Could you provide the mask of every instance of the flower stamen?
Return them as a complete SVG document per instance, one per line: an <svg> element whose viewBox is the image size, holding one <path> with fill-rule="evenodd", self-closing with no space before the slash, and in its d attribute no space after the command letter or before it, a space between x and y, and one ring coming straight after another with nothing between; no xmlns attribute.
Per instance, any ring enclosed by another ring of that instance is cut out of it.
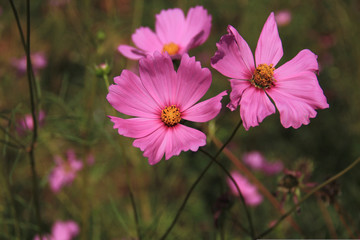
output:
<svg viewBox="0 0 360 240"><path fill-rule="evenodd" d="M175 105L171 105L162 110L161 115L161 119L164 124L170 127L172 127L174 126L181 121L181 114L179 108L178 109Z"/></svg>
<svg viewBox="0 0 360 240"><path fill-rule="evenodd" d="M273 64L267 65L269 64L259 64L255 70L252 77L251 82L255 87L265 89L269 88L275 85L274 82L276 81L273 76L275 68L274 69Z"/></svg>
<svg viewBox="0 0 360 240"><path fill-rule="evenodd" d="M171 42L167 44L164 44L162 52L163 53L167 52L170 56L174 55L178 53L180 49L178 45L172 42Z"/></svg>

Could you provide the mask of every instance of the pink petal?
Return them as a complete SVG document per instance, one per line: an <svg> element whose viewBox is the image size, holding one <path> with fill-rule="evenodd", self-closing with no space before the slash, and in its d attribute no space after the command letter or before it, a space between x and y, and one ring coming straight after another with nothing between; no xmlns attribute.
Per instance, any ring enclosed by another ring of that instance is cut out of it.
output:
<svg viewBox="0 0 360 240"><path fill-rule="evenodd" d="M317 56L309 50L307 49L303 49L305 50L300 51L295 57L281 66L275 70L274 75L275 80L281 79L285 79L295 75L298 75L299 73L307 71L312 72L317 72L319 69L317 60Z"/></svg>
<svg viewBox="0 0 360 240"><path fill-rule="evenodd" d="M184 32L181 39L180 44L185 47L186 45L186 51L190 49L200 45L205 42L208 37L210 33L211 25L211 21L212 17L208 14L207 10L201 6L197 6L189 9L185 22Z"/></svg>
<svg viewBox="0 0 360 240"><path fill-rule="evenodd" d="M80 231L79 227L77 223L73 221L67 221L66 224L67 224L67 228L69 232L72 236L74 236L78 235L78 234Z"/></svg>
<svg viewBox="0 0 360 240"><path fill-rule="evenodd" d="M243 159L244 163L251 167L253 169L258 170L262 170L263 167L266 163L266 161L264 157L260 152L256 151L251 151L253 152L249 152L243 155Z"/></svg>
<svg viewBox="0 0 360 240"><path fill-rule="evenodd" d="M181 151L185 151L185 152L189 150L193 151L197 151L199 147L206 145L206 135L202 132L196 129L192 128L186 126L178 123L175 127L169 128L168 133L166 151L166 161L173 156L179 155Z"/></svg>
<svg viewBox="0 0 360 240"><path fill-rule="evenodd" d="M178 8L173 9L163 10L158 14L156 16L156 21L155 25L156 33L159 38L159 39L163 44L167 44L171 42L176 43L176 44L180 43L182 35L183 35L185 24L185 18L184 14L182 10Z"/></svg>
<svg viewBox="0 0 360 240"><path fill-rule="evenodd" d="M189 57L186 53L182 57L181 62L179 68L177 72L177 79L176 92L174 92L174 96L176 96L176 102L180 108L181 111L184 111L190 107L198 101L206 93L210 86L212 81L211 72L206 68L201 68L200 62L195 61L195 57Z"/></svg>
<svg viewBox="0 0 360 240"><path fill-rule="evenodd" d="M159 114L159 118L155 119L137 118L124 119L110 116L111 121L114 123L114 129L118 129L118 133L126 137L137 138L141 138L146 136L152 133L164 125L160 118Z"/></svg>
<svg viewBox="0 0 360 240"><path fill-rule="evenodd" d="M115 77L114 80L116 84L111 85L109 88L109 92L107 96L107 99L112 106L118 111L128 115L149 118L158 118L161 109L144 87L138 76L131 72L127 70L123 70L121 76Z"/></svg>
<svg viewBox="0 0 360 240"><path fill-rule="evenodd" d="M227 95L226 91L223 92L214 97L194 105L182 113L182 118L186 120L197 122L206 122L212 119L217 116L220 111L222 106L221 102L222 96Z"/></svg>
<svg viewBox="0 0 360 240"><path fill-rule="evenodd" d="M124 56L130 59L137 60L138 60L146 56L147 52L144 51L127 45L119 45L118 47L118 51Z"/></svg>
<svg viewBox="0 0 360 240"><path fill-rule="evenodd" d="M329 107L328 103L318 82L314 71L317 71L317 67L316 56L310 50L303 50L291 60L279 68L275 70L274 77L276 80L275 86L267 90L267 92L274 101L276 106L280 113L280 118L282 125L286 128L291 127L298 128L303 124L307 125L310 121L310 118L314 118L316 115L315 109L324 109Z"/></svg>
<svg viewBox="0 0 360 240"><path fill-rule="evenodd" d="M176 74L173 65L172 61L168 54L160 54L159 52L155 52L153 56L148 55L147 57L140 60L139 63L139 69L141 80L143 84L147 91L158 104L162 109L168 106L175 104L175 99L176 97L175 92L177 83Z"/></svg>
<svg viewBox="0 0 360 240"><path fill-rule="evenodd" d="M272 12L265 23L259 38L256 49L255 53L255 57L256 65L263 64L271 64L275 67L283 55L282 43L279 36L277 27L273 12Z"/></svg>
<svg viewBox="0 0 360 240"><path fill-rule="evenodd" d="M237 172L234 171L230 173L236 183L241 192L245 200L245 203L250 206L255 206L261 203L263 199L262 195L259 194L256 187L253 185L244 177ZM232 193L237 196L239 195L238 191L235 185L231 179L227 177L227 182L230 188Z"/></svg>
<svg viewBox="0 0 360 240"><path fill-rule="evenodd" d="M232 78L250 80L255 69L254 64L254 59L251 51L248 45L244 39L240 36L236 29L229 25L228 30L229 34L222 36L218 44L216 44L218 49L214 56L211 59L211 64L213 68L214 68L222 74L228 77Z"/></svg>
<svg viewBox="0 0 360 240"><path fill-rule="evenodd" d="M243 122L244 127L247 131L251 127L259 126L257 125L264 120L264 118L271 114L275 113L275 108L266 94L264 90L253 87L249 87L244 91L240 101L240 115Z"/></svg>
<svg viewBox="0 0 360 240"><path fill-rule="evenodd" d="M157 129L157 130L150 134L142 138L138 138L133 142L133 146L136 147L140 148L140 150L144 152L143 155L144 157L148 157L148 161L150 165L153 165L157 163L161 160L164 155L166 147L166 135L169 128L164 125L164 126Z"/></svg>
<svg viewBox="0 0 360 240"><path fill-rule="evenodd" d="M263 166L262 171L268 175L273 175L278 173L282 171L283 169L283 163L281 161L277 161L275 162L268 162Z"/></svg>
<svg viewBox="0 0 360 240"><path fill-rule="evenodd" d="M195 129L179 124L178 124L173 127L166 127L168 126L161 127L152 133L142 138L136 139L133 143L134 146L140 148L141 151L145 151L144 152L143 156L148 157L149 164L153 165L159 162L165 154L165 159L167 160L175 155L179 155L181 151L189 151L187 150L197 151L200 146L204 146L206 143L206 138L205 134Z"/></svg>
<svg viewBox="0 0 360 240"><path fill-rule="evenodd" d="M230 103L226 106L232 111L236 110L240 103L241 98L243 94L243 93L247 88L252 87L252 85L249 81L234 79L230 79L231 88L232 90L230 94Z"/></svg>
<svg viewBox="0 0 360 240"><path fill-rule="evenodd" d="M147 52L151 54L156 51L162 51L163 47L163 45L158 38L158 37L150 28L146 27L139 27L132 36L132 40L136 46L145 52Z"/></svg>

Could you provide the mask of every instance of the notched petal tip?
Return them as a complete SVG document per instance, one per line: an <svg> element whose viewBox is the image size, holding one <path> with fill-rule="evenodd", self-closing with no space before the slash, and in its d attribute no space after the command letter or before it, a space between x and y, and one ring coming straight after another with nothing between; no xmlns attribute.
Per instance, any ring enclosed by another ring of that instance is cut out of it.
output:
<svg viewBox="0 0 360 240"><path fill-rule="evenodd" d="M222 49L222 45L229 45L233 42L231 41L235 41L235 40L234 36L230 34L226 34L221 37L219 42L216 45L218 49L215 53L215 54L211 59L211 65L213 65L217 64L217 62L221 60L225 57L225 53Z"/></svg>

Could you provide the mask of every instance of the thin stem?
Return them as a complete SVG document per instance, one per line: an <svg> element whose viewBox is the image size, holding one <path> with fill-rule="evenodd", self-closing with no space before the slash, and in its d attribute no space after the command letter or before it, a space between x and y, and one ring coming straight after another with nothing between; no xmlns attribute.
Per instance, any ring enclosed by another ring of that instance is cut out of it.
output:
<svg viewBox="0 0 360 240"><path fill-rule="evenodd" d="M0 126L0 129L4 132L6 136L10 137L14 142L22 148L24 149L27 148L12 135L7 131L4 127Z"/></svg>
<svg viewBox="0 0 360 240"><path fill-rule="evenodd" d="M103 78L105 82L106 87L107 91L109 88L109 84L110 86L107 74L103 74Z"/></svg>
<svg viewBox="0 0 360 240"><path fill-rule="evenodd" d="M18 145L14 143L12 143L7 140L0 139L0 142L4 144L5 145L6 145L15 149L22 149L23 147Z"/></svg>
<svg viewBox="0 0 360 240"><path fill-rule="evenodd" d="M270 228L269 228L262 233L255 238L259 239L265 236L269 233L282 221L294 211L306 200L315 193L328 184L337 179L353 168L354 166L360 162L360 157L357 159L346 168L337 174L327 180L310 191L296 204L287 212L280 217L274 225Z"/></svg>
<svg viewBox="0 0 360 240"><path fill-rule="evenodd" d="M166 239L166 238L172 229L175 225L188 200L192 193L195 188L200 181L211 166L213 162L214 161L210 161L206 166L194 183L193 183L183 201L173 221L164 234L160 239L162 240ZM230 142L235 135L237 131L240 127L242 123L242 120L240 120L238 124L232 133L229 138L220 149L219 149L214 158L216 159L229 142Z"/></svg>
<svg viewBox="0 0 360 240"><path fill-rule="evenodd" d="M136 206L134 197L131 189L130 184L128 184L128 188L131 202L134 214L134 216L136 227L138 239L141 240L142 238L142 236L139 223L138 215Z"/></svg>
<svg viewBox="0 0 360 240"><path fill-rule="evenodd" d="M26 44L25 38L21 25L19 16L16 8L14 4L13 0L9 0L13 13L15 18L20 36L21 40L25 53L27 53L30 48L30 44L29 40ZM32 79L34 79L36 89L38 96L37 94L37 98L40 94L40 87L37 87L37 85L35 79L35 75L32 67L31 58L30 61L27 57L27 64L29 63L31 67L30 68L30 72ZM27 35L30 36L29 28L28 27ZM28 22L28 25L30 25L30 21L26 21ZM29 16L30 18L30 13ZM30 51L29 52L30 54ZM29 76L29 73L28 74Z"/></svg>
<svg viewBox="0 0 360 240"><path fill-rule="evenodd" d="M27 24L27 28L26 43L16 8L13 2L13 0L9 0L16 20L21 39L24 48L26 53L27 63L27 73L29 88L30 96L31 110L34 128L33 129L33 135L32 140L29 151L29 156L31 168L32 176L33 189L35 205L35 211L37 222L39 226L40 232L40 238L41 236L41 220L39 203L38 194L38 189L37 176L35 166L34 148L36 144L37 138L37 129L36 108L35 103L34 88L32 78L34 76L31 62L30 53L30 0L27 0L26 5Z"/></svg>
<svg viewBox="0 0 360 240"><path fill-rule="evenodd" d="M245 199L238 185L232 176L224 166L212 156L209 153L202 149L200 149L198 150L206 155L222 169L232 182L236 188L242 203L245 210L246 216L248 220L250 232L250 237L251 235L252 239L255 239L255 232L251 215L247 206L245 202Z"/></svg>

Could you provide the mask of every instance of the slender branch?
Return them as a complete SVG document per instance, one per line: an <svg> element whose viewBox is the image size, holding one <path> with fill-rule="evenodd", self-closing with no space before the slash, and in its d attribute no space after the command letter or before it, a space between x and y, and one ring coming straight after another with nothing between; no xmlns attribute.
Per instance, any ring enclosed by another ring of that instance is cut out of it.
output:
<svg viewBox="0 0 360 240"><path fill-rule="evenodd" d="M242 203L245 210L246 216L248 220L250 232L250 237L251 235L252 239L255 239L255 232L251 215L248 208L247 207L244 197L238 185L232 176L224 166L212 156L207 152L204 150L200 149L199 151L205 154L206 155L222 169L232 182L236 188Z"/></svg>
<svg viewBox="0 0 360 240"><path fill-rule="evenodd" d="M166 238L172 229L175 225L188 200L191 195L193 191L197 185L201 180L205 174L211 166L213 162L214 161L210 161L204 169L196 180L192 185L184 199L173 221L164 234L160 239L162 240L166 239ZM216 159L229 142L230 142L235 135L237 131L240 127L242 123L242 121L241 119L228 139L220 149L219 149L214 158Z"/></svg>
<svg viewBox="0 0 360 240"><path fill-rule="evenodd" d="M262 233L255 238L259 239L265 236L278 226L281 221L282 221L294 211L306 200L315 193L328 184L337 179L353 168L354 166L360 162L360 157L357 159L346 168L337 174L327 180L310 191L296 204L287 212L279 218L275 224L270 228L269 228Z"/></svg>

